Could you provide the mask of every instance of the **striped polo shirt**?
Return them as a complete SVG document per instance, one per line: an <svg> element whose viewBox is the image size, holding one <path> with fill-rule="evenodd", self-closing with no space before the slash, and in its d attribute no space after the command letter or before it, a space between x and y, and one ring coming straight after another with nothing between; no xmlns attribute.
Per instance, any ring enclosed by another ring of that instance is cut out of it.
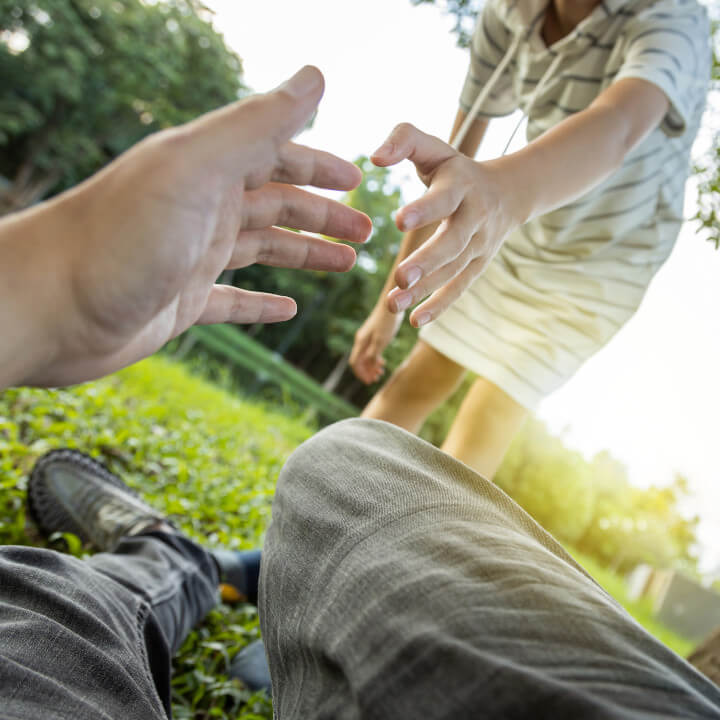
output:
<svg viewBox="0 0 720 720"><path fill-rule="evenodd" d="M641 78L661 88L671 104L660 125L626 156L621 167L584 196L531 221L509 235L495 259L462 298L421 332L421 338L455 361L493 381L527 407L535 407L539 400L564 382L622 326L637 309L652 278L672 250L683 219L684 186L690 170L690 150L699 127L707 93L711 61L709 21L705 9L695 0L602 0L587 18L565 37L548 47L540 34L547 0L487 0L473 36L470 65L459 104L468 113L503 57L510 52L511 58L479 109L479 115L493 118L521 109L528 119L526 140L531 141L567 117L588 107L603 90L622 78Z"/></svg>
<svg viewBox="0 0 720 720"><path fill-rule="evenodd" d="M710 31L706 10L694 0L604 0L567 36L548 48L540 35L546 0L488 0L477 26L471 49L471 62L460 103L466 112L517 34L524 36L514 57L479 114L489 117L506 115L520 108L528 118L527 141L533 140L565 118L588 107L596 97L612 83L624 78L641 78L658 86L668 97L671 107L659 127L628 154L621 168L585 196L525 225L519 245L542 256L543 249L555 249L581 257L607 252L607 245L624 244L653 250L643 258L657 267L669 254L682 221L683 189L688 175L690 150L702 118L710 72ZM543 77L558 56L560 61L551 78Z"/></svg>

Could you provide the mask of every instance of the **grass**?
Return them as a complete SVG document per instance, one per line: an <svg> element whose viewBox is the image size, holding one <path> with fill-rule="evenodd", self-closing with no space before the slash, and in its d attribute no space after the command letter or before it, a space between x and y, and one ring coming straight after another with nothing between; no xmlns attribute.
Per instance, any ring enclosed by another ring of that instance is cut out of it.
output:
<svg viewBox="0 0 720 720"><path fill-rule="evenodd" d="M279 470L292 450L311 434L312 429L296 418L237 398L189 374L182 366L155 357L109 378L67 390L49 391L16 388L0 394L0 544L48 545L25 516L26 477L38 456L55 447L76 447L102 460L157 508L176 517L183 531L207 544L243 548L259 547L269 518L272 495ZM259 635L257 613L250 606L220 607L192 634L176 658L174 672L174 717L179 718L272 718L270 702L261 694L252 695L237 681L227 679L226 672L232 656ZM72 536L68 545L54 544L50 546L82 555L80 544Z"/></svg>
<svg viewBox="0 0 720 720"><path fill-rule="evenodd" d="M270 515L270 506L277 476L290 452L313 432L306 421L293 414L243 400L190 373L182 366L157 356L103 380L67 390L12 389L0 394L0 543L48 546L81 555L84 550L73 536L49 546L25 516L26 477L37 457L53 447L76 447L102 460L157 508L175 517L185 533L207 544L243 548L259 547ZM174 717L181 719L235 718L253 720L272 717L271 703L263 694L251 694L237 681L228 679L227 670L233 655L259 636L257 614L251 606L222 606L212 612L203 625L190 635L174 662ZM588 558L575 556L642 625L682 655L691 645L653 621L648 605L628 602L623 581Z"/></svg>

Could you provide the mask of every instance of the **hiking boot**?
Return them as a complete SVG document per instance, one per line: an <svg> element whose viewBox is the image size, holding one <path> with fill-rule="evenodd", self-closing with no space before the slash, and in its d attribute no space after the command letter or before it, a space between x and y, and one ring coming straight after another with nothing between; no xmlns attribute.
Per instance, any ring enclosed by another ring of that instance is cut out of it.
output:
<svg viewBox="0 0 720 720"><path fill-rule="evenodd" d="M28 502L30 514L44 534L49 536L57 532L70 532L102 551L111 551L116 547L122 537L139 533L151 527L163 524L169 525L163 516L141 500L124 482L96 460L78 451L63 449L49 452L37 461L30 475L28 486Z"/></svg>

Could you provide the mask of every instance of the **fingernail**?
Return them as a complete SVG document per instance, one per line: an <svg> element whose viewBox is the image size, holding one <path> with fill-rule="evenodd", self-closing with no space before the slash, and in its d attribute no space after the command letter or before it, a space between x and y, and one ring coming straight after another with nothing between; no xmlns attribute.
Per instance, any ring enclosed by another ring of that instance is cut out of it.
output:
<svg viewBox="0 0 720 720"><path fill-rule="evenodd" d="M410 306L412 302L412 298L410 294L396 296L395 301L396 307L398 311L402 311L406 309Z"/></svg>
<svg viewBox="0 0 720 720"><path fill-rule="evenodd" d="M407 289L412 288L418 281L422 276L422 271L418 266L413 266L406 270L405 276L407 283Z"/></svg>
<svg viewBox="0 0 720 720"><path fill-rule="evenodd" d="M273 298L274 302L268 302L263 311L259 322L266 323L282 322L292 319L297 313L297 304L294 299L286 297L279 296Z"/></svg>
<svg viewBox="0 0 720 720"><path fill-rule="evenodd" d="M372 154L374 156L387 155L391 155L394 149L394 145L390 142L386 142Z"/></svg>
<svg viewBox="0 0 720 720"><path fill-rule="evenodd" d="M417 316L415 323L417 328L421 327L426 324L432 319L430 313L422 313Z"/></svg>
<svg viewBox="0 0 720 720"><path fill-rule="evenodd" d="M322 74L317 68L308 65L304 67L288 80L279 87L292 96L298 99L307 95L312 92L322 84L323 80Z"/></svg>

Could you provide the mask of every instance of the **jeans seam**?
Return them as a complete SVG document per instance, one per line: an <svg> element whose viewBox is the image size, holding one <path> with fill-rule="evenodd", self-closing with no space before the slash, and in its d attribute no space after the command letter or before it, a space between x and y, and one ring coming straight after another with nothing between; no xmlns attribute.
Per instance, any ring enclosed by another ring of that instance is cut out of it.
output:
<svg viewBox="0 0 720 720"><path fill-rule="evenodd" d="M170 717L167 713L157 688L150 666L149 658L147 653L144 628L146 623L152 612L152 608L147 602L139 601L136 613L136 645L141 658L141 664L145 678L149 685L151 692L151 696L159 711L158 717Z"/></svg>

